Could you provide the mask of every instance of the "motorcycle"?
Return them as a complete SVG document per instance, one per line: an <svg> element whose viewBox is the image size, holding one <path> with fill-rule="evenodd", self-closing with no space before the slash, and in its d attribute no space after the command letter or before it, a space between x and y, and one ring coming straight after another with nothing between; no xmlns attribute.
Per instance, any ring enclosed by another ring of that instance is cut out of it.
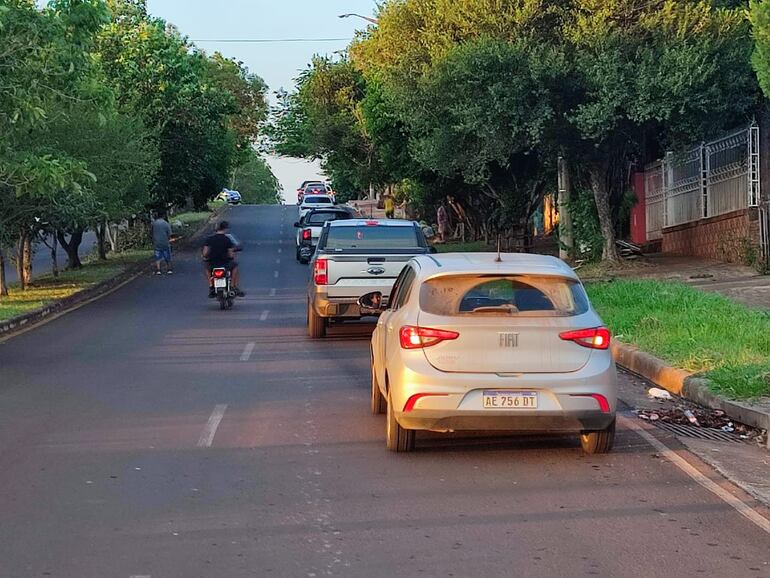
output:
<svg viewBox="0 0 770 578"><path fill-rule="evenodd" d="M216 297L219 302L221 310L231 309L236 296L235 292L232 288L231 279L231 274L229 270L223 267L217 267L212 270L212 274L213 278Z"/></svg>

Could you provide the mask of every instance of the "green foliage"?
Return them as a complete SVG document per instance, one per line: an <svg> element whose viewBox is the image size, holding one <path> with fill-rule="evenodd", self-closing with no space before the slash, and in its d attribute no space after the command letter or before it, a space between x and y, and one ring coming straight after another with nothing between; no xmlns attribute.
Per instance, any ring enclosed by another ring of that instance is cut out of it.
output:
<svg viewBox="0 0 770 578"><path fill-rule="evenodd" d="M281 188L280 184L267 163L253 149L249 149L249 153L246 161L234 170L232 188L240 192L244 203L253 204L273 204L280 203L281 196L280 192Z"/></svg>
<svg viewBox="0 0 770 578"><path fill-rule="evenodd" d="M738 399L770 395L770 316L767 312L751 310L719 295L705 293L682 284L653 281L614 281L609 283L588 284L587 289L594 306L618 340L638 346L685 370L702 373L712 380L716 391Z"/></svg>
<svg viewBox="0 0 770 578"><path fill-rule="evenodd" d="M574 191L570 199L569 208L572 219L573 238L577 256L588 261L594 261L601 258L604 241L593 196L590 191L580 190Z"/></svg>

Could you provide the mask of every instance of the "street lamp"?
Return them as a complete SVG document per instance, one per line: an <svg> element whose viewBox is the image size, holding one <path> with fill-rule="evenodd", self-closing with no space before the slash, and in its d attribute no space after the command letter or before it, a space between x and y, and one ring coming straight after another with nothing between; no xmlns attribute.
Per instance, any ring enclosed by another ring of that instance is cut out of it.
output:
<svg viewBox="0 0 770 578"><path fill-rule="evenodd" d="M349 13L351 14L344 14L337 16L340 18L347 18L353 16L363 19L371 23L376 25L380 22L376 19L358 14L354 13Z"/></svg>

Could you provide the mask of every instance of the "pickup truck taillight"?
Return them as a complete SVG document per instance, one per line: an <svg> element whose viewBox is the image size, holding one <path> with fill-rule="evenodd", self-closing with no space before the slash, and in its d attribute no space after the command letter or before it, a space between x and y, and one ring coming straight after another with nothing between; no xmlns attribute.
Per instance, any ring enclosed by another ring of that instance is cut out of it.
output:
<svg viewBox="0 0 770 578"><path fill-rule="evenodd" d="M320 258L315 261L313 274L314 280L315 285L328 285L328 263L327 259L322 259Z"/></svg>
<svg viewBox="0 0 770 578"><path fill-rule="evenodd" d="M304 229L302 232L302 240L306 241L310 241L312 238L312 231L309 229Z"/></svg>

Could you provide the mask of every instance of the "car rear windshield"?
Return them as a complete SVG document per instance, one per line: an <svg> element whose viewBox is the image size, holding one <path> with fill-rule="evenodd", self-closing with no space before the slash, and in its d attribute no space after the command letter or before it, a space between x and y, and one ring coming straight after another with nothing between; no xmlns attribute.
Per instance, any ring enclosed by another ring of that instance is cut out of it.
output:
<svg viewBox="0 0 770 578"><path fill-rule="evenodd" d="M304 204L332 204L331 198L324 196L306 196L304 200Z"/></svg>
<svg viewBox="0 0 770 578"><path fill-rule="evenodd" d="M421 247L414 226L393 226L361 225L359 226L350 226L330 227L326 241L326 250L359 249L416 249Z"/></svg>
<svg viewBox="0 0 770 578"><path fill-rule="evenodd" d="M327 222L338 220L350 219L351 217L348 213L338 212L317 212L308 216L306 224L311 225L322 225Z"/></svg>
<svg viewBox="0 0 770 578"><path fill-rule="evenodd" d="M443 277L428 280L421 288L420 299L421 308L428 313L444 316L502 316L559 317L579 315L588 311L590 307L587 296L581 284L574 280L560 277L528 275L501 276L497 275L467 275Z"/></svg>

